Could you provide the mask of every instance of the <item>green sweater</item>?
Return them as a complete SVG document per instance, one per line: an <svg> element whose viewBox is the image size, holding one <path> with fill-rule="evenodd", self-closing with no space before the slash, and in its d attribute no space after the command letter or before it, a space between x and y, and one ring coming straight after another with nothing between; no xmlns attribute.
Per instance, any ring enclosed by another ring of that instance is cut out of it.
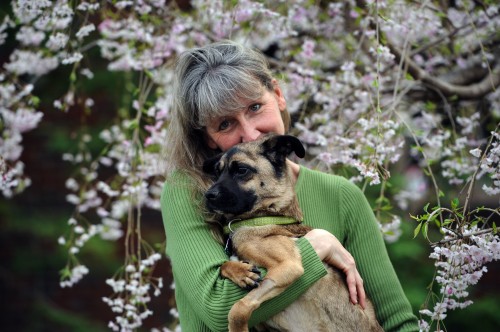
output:
<svg viewBox="0 0 500 332"><path fill-rule="evenodd" d="M301 167L295 188L304 217L304 222L314 228L324 229L335 235L355 259L357 267L363 279L366 292L376 308L377 317L386 331L418 331L417 320L403 291L390 261L376 220L367 200L361 190L345 178L327 174ZM165 183L161 199L162 212L167 242L166 254L170 257L175 285L175 295L182 331L186 332L217 331L227 331L227 315L232 305L247 293L229 280L220 277L220 267L228 258L223 248L212 236L208 226L197 211L186 177L175 176ZM250 326L263 321L281 311L296 299L312 284L327 273L324 266L307 240L302 238L296 241L302 256L305 273L282 294L264 303L252 315Z"/></svg>

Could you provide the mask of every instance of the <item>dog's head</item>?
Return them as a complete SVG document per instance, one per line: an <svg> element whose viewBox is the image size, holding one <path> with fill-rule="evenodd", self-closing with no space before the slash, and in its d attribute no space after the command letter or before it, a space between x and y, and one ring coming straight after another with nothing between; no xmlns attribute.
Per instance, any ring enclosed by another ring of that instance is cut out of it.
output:
<svg viewBox="0 0 500 332"><path fill-rule="evenodd" d="M229 218L268 215L290 215L287 210L291 204L296 204L296 200L291 175L286 162L286 157L293 151L298 157L303 158L305 154L304 147L295 136L271 134L252 142L242 143L215 157L206 161L203 166L204 172L213 176L215 182L205 194L207 208L211 211Z"/></svg>

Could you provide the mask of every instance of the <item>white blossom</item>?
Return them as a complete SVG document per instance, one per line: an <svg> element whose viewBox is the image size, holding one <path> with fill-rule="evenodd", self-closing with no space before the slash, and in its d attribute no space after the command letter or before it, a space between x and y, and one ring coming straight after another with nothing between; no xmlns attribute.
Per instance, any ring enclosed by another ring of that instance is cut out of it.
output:
<svg viewBox="0 0 500 332"><path fill-rule="evenodd" d="M88 25L81 27L79 31L76 34L77 39L81 40L86 37L93 31L96 29L94 24L88 24Z"/></svg>
<svg viewBox="0 0 500 332"><path fill-rule="evenodd" d="M45 38L45 32L35 30L33 27L27 26L23 26L16 35L16 39L23 45L28 46L32 45L33 46L38 46Z"/></svg>
<svg viewBox="0 0 500 332"><path fill-rule="evenodd" d="M46 74L58 67L58 62L57 58L51 57L45 57L41 51L34 52L28 51L18 50L16 49L10 56L9 62L4 65L4 68L13 73L18 75L29 74L39 76Z"/></svg>
<svg viewBox="0 0 500 332"><path fill-rule="evenodd" d="M100 8L100 4L98 3L90 3L85 1L81 1L76 8L81 11L94 11Z"/></svg>
<svg viewBox="0 0 500 332"><path fill-rule="evenodd" d="M59 283L62 288L67 287L71 287L82 279L85 275L89 273L89 271L87 267L83 265L77 265L70 271L70 275L69 278L64 280Z"/></svg>
<svg viewBox="0 0 500 332"><path fill-rule="evenodd" d="M73 54L68 54L62 59L61 63L65 65L70 64L77 63L75 62L80 62L83 57L83 55L82 54L78 52L74 52Z"/></svg>
<svg viewBox="0 0 500 332"><path fill-rule="evenodd" d="M65 48L68 42L69 38L69 36L61 32L56 32L55 34L51 34L46 44L46 46L50 49L54 51L57 51L62 49Z"/></svg>

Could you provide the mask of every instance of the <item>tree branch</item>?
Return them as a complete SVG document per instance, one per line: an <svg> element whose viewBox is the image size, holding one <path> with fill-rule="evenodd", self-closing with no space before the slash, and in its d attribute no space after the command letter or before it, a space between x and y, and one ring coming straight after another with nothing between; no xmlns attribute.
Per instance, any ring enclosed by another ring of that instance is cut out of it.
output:
<svg viewBox="0 0 500 332"><path fill-rule="evenodd" d="M491 72L478 83L465 86L455 85L439 79L430 75L406 55L403 55L401 51L390 43L387 41L387 46L395 56L398 62L402 59L404 64L407 68L409 73L416 79L441 91L446 96L453 96L455 95L463 99L478 99L495 90L500 83L500 67L497 66L493 68Z"/></svg>

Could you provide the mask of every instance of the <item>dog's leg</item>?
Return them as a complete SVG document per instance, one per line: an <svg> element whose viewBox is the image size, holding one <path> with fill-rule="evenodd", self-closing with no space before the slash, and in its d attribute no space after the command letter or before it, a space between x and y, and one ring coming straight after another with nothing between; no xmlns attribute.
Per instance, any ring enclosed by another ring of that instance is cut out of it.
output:
<svg viewBox="0 0 500 332"><path fill-rule="evenodd" d="M257 261L258 266L263 266L267 268L268 272L266 276L257 288L254 289L239 301L234 304L228 316L230 332L248 332L248 321L253 311L259 307L263 302L275 297L281 293L291 284L303 274L304 270L301 262L301 258L293 240L280 236L271 236L252 243L258 247L261 251L252 251L261 258L252 257L251 261ZM268 245L273 242L273 247ZM265 242L269 242L267 246Z"/></svg>
<svg viewBox="0 0 500 332"><path fill-rule="evenodd" d="M251 289L257 287L259 282L261 278L260 274L260 270L251 264L239 261L226 261L221 267L220 275L224 277L229 279L242 288Z"/></svg>
<svg viewBox="0 0 500 332"><path fill-rule="evenodd" d="M230 332L248 332L248 322L253 311L257 309L262 303L277 296L285 290L289 285L303 274L303 269L301 264L298 266L276 266L276 270L269 270L267 275L257 288L254 289L243 298L234 304L228 315Z"/></svg>
<svg viewBox="0 0 500 332"><path fill-rule="evenodd" d="M228 328L230 332L248 332L248 322L252 312L260 306L267 294L270 294L275 287L274 281L266 278L260 283L259 287L251 291L242 299L234 304L230 311L228 316L229 324Z"/></svg>

